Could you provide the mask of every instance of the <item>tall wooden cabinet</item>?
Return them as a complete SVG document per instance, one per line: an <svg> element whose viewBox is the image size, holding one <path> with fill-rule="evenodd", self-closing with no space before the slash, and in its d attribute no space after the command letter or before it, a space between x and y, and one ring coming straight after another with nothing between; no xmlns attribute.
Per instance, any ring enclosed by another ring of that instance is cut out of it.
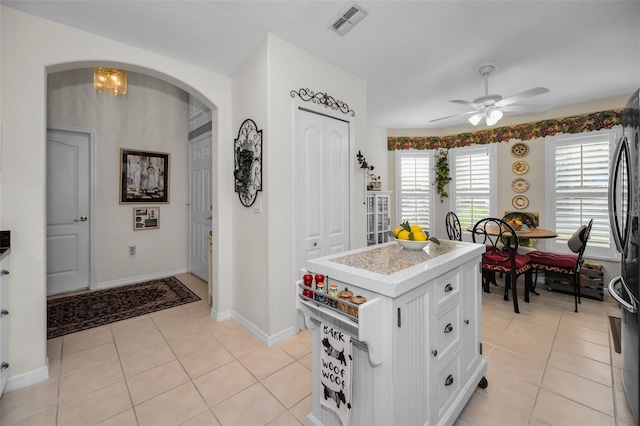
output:
<svg viewBox="0 0 640 426"><path fill-rule="evenodd" d="M367 217L367 245L373 245L388 242L389 238L388 232L391 228L390 221L390 213L391 191L367 191L366 195Z"/></svg>

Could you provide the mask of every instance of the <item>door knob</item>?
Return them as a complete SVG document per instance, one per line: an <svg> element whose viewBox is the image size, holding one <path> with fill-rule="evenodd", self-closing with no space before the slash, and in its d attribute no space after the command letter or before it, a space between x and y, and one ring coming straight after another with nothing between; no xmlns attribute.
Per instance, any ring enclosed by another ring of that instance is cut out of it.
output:
<svg viewBox="0 0 640 426"><path fill-rule="evenodd" d="M89 219L85 216L81 216L80 218L76 219L74 219L74 222L84 222L88 220Z"/></svg>

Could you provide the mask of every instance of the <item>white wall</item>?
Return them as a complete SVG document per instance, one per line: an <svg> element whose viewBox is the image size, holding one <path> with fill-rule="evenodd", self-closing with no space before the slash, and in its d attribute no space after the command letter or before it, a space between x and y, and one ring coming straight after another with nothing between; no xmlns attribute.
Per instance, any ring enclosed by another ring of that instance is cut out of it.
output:
<svg viewBox="0 0 640 426"><path fill-rule="evenodd" d="M209 71L11 9L0 5L0 26L2 61L0 73L2 138L1 205L2 214L0 228L12 231L11 273L9 297L12 316L9 342L11 367L8 388L40 379L46 372L46 210L45 153L46 131L46 82L48 73L68 69L92 67L98 65L111 65L154 76L169 82L194 95L214 111L215 124L213 157L214 183L213 265L214 283L220 283L214 310L230 309L233 274L230 249L223 249L232 238L232 229L228 224L233 223L230 200L233 195L233 184L231 110L231 79Z"/></svg>
<svg viewBox="0 0 640 426"><path fill-rule="evenodd" d="M271 335L291 326L295 318L293 282L299 278L294 271L295 260L294 243L295 237L294 184L293 180L294 172L293 156L294 150L294 112L297 99L291 97L290 92L306 88L318 92L325 92L337 99L347 103L355 113L353 120L354 149L352 155L353 167L357 167L356 154L358 150L369 152L375 150L367 146L369 130L367 118L367 86L365 81L284 41L272 35L268 36L269 144L266 153L270 167L266 170L269 194L268 203L262 205L268 212L268 248L266 254L268 260L269 300L270 312L268 330ZM352 248L366 246L365 212L363 186L363 175L355 172L351 190L353 195ZM381 143L377 150L387 149Z"/></svg>
<svg viewBox="0 0 640 426"><path fill-rule="evenodd" d="M270 307L267 302L270 282L267 278L267 254L268 220L270 212L265 208L269 203L271 188L268 172L269 168L268 153L271 148L271 142L268 121L267 41L265 40L235 74L233 78L233 139L237 138L239 129L245 119L252 119L263 133L262 146L262 191L258 193L255 203L262 203L262 213L253 213L253 207L243 207L236 193L230 201L233 207L234 224L233 228L233 265L236 272L233 290L233 310L248 322L260 329L259 334L266 335Z"/></svg>
<svg viewBox="0 0 640 426"><path fill-rule="evenodd" d="M95 226L96 278L99 287L104 284L129 278L187 269L188 263L188 132L188 95L183 90L156 78L132 72L128 72L128 91L126 97L115 97L97 93L93 87L93 69L84 68L49 74L47 87L49 95L47 104L49 125L95 130L96 207L90 219ZM157 204L160 209L160 229L142 232L132 230L132 209L146 204L119 204L120 160L120 148L169 153L169 204ZM128 256L129 245L136 245L136 257Z"/></svg>

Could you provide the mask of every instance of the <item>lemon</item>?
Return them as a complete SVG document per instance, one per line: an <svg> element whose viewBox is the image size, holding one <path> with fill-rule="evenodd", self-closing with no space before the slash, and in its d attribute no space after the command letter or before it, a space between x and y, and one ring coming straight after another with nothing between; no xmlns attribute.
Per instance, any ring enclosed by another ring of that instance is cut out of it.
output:
<svg viewBox="0 0 640 426"><path fill-rule="evenodd" d="M403 229L402 227L398 227L394 229L393 232L396 237L397 239L399 234Z"/></svg>
<svg viewBox="0 0 640 426"><path fill-rule="evenodd" d="M421 233L422 232L422 228L418 225L411 225L410 228L411 232L417 233Z"/></svg>
<svg viewBox="0 0 640 426"><path fill-rule="evenodd" d="M412 234L413 236L413 240L416 241L427 241L427 236L422 232L414 232Z"/></svg>
<svg viewBox="0 0 640 426"><path fill-rule="evenodd" d="M410 233L406 230L402 229L397 235L397 238L403 240L409 240L409 237Z"/></svg>

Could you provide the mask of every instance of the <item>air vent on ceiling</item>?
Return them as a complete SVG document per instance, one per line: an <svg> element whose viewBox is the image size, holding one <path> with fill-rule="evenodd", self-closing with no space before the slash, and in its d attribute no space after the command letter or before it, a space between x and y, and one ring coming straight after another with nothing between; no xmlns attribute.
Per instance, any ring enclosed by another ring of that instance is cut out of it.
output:
<svg viewBox="0 0 640 426"><path fill-rule="evenodd" d="M355 26L359 22L367 15L367 12L358 6L354 4L335 21L330 27L332 30L341 36L343 36Z"/></svg>

